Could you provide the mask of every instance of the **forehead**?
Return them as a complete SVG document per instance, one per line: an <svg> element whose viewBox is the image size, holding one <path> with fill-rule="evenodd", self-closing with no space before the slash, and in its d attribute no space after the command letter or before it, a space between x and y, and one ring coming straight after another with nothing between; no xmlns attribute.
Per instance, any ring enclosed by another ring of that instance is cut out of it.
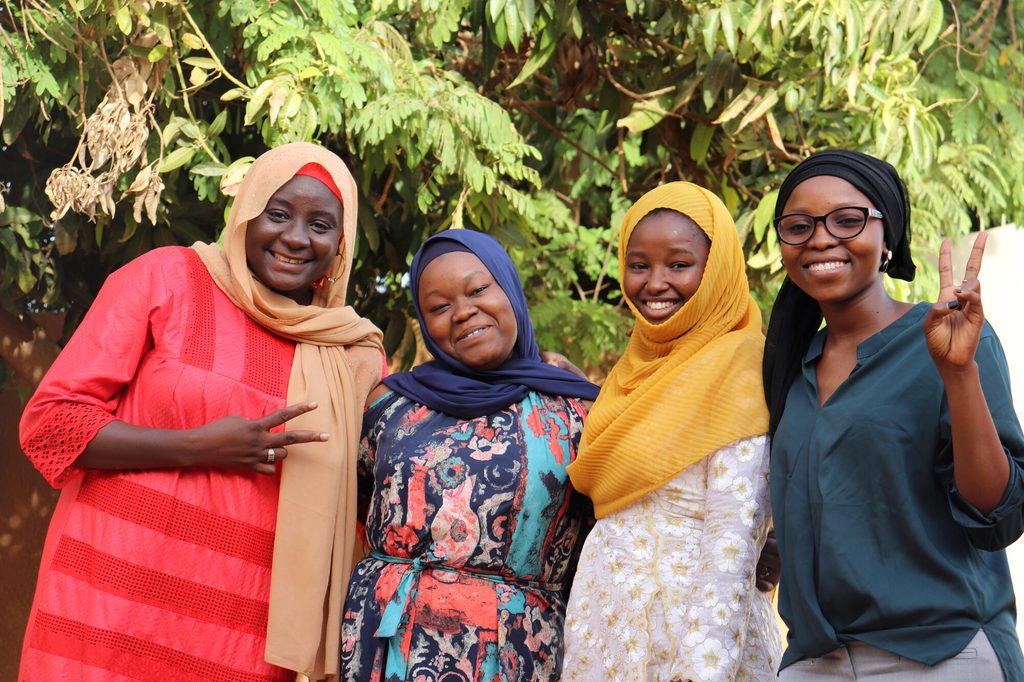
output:
<svg viewBox="0 0 1024 682"><path fill-rule="evenodd" d="M309 203L320 209L334 211L340 214L342 210L341 203L331 190L323 183L315 178L303 175L298 175L293 177L275 191L267 202L284 201L291 203Z"/></svg>
<svg viewBox="0 0 1024 682"><path fill-rule="evenodd" d="M692 248L699 245L707 249L709 237L696 222L687 216L673 210L656 210L640 220L635 227L628 240L627 249L641 247L648 244L673 244Z"/></svg>
<svg viewBox="0 0 1024 682"><path fill-rule="evenodd" d="M834 176L822 175L806 179L797 185L789 196L783 209L783 213L800 212L818 215L823 214L835 208L845 206L861 206L878 208L867 196L847 180Z"/></svg>
<svg viewBox="0 0 1024 682"><path fill-rule="evenodd" d="M425 294L432 290L439 289L445 285L464 281L468 277L478 273L493 277L485 265L475 254L463 251L455 251L440 255L431 261L421 272L419 278L419 290L421 294Z"/></svg>

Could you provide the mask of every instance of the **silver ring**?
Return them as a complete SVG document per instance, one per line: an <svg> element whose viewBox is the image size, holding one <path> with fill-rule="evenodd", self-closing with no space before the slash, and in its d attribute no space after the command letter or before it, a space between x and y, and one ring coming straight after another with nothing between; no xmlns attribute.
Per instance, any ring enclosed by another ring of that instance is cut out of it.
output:
<svg viewBox="0 0 1024 682"><path fill-rule="evenodd" d="M276 456L276 452L275 448L268 448L267 453L267 457L266 464L274 464Z"/></svg>

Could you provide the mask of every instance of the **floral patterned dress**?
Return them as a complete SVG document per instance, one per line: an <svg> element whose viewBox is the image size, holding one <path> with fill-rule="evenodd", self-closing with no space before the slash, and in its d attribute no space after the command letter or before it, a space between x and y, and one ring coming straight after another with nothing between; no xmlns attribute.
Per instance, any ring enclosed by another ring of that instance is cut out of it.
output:
<svg viewBox="0 0 1024 682"><path fill-rule="evenodd" d="M583 548L567 613L565 671L561 680L624 682L690 680L694 682L774 680L780 659L781 639L770 595L754 588L754 567L766 537L769 520L768 437L759 436L734 442L682 471L671 481L627 507L597 521Z"/></svg>
<svg viewBox="0 0 1024 682"><path fill-rule="evenodd" d="M557 680L561 672L565 599L582 541L593 519L589 501L571 488L565 468L575 457L585 411L578 401L535 393L497 413L466 420L437 412L392 392L373 405L366 414L359 461L360 499L366 506L366 536L369 553L357 566L350 584L342 630L342 679L363 681L425 680L504 682Z"/></svg>

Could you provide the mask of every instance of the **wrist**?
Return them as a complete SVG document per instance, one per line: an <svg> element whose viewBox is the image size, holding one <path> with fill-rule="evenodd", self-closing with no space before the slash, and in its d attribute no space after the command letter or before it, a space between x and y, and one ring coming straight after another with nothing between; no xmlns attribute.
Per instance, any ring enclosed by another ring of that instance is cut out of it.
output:
<svg viewBox="0 0 1024 682"><path fill-rule="evenodd" d="M202 442L202 435L200 431L200 428L185 429L178 431L179 438L172 439L176 451L173 455L175 460L180 467L193 467L199 465L199 456L196 454L203 451Z"/></svg>
<svg viewBox="0 0 1024 682"><path fill-rule="evenodd" d="M968 364L960 366L950 366L938 367L938 372L946 388L950 389L965 385L969 385L980 384L980 377L979 368L975 360L972 359Z"/></svg>

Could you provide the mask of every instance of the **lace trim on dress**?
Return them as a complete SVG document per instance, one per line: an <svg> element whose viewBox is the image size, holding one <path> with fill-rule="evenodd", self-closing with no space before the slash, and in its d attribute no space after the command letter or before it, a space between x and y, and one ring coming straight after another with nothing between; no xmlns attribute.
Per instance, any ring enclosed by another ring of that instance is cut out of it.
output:
<svg viewBox="0 0 1024 682"><path fill-rule="evenodd" d="M245 336L246 341L244 370L241 379L244 383L269 395L286 397L291 371L291 366L294 350L294 343L270 332L247 317ZM283 358L288 358L288 365L284 365Z"/></svg>
<svg viewBox="0 0 1024 682"><path fill-rule="evenodd" d="M214 298L214 283L196 251L188 249L188 255L186 259L188 280L192 295L189 300L188 321L181 349L181 362L207 370L212 370L214 363L216 343L216 320Z"/></svg>
<svg viewBox="0 0 1024 682"><path fill-rule="evenodd" d="M129 600L192 617L198 620L266 637L267 603L228 592L139 565L100 551L82 541L62 536L52 564L56 570L84 581L94 588Z"/></svg>
<svg viewBox="0 0 1024 682"><path fill-rule="evenodd" d="M188 321L182 345L181 362L209 371L213 369L216 355L217 311L215 296L219 291L197 252L190 250L186 259L191 296L189 302ZM245 363L241 378L243 383L269 395L284 397L287 393L294 343L277 336L247 317L244 321L245 329Z"/></svg>
<svg viewBox="0 0 1024 682"><path fill-rule="evenodd" d="M84 481L76 500L106 513L186 542L201 546L269 569L272 563L274 533L235 519L224 517L166 494L125 479L117 474L97 472Z"/></svg>
<svg viewBox="0 0 1024 682"><path fill-rule="evenodd" d="M36 615L29 646L58 656L72 658L88 665L119 672L134 671L140 679L197 680L216 680L224 682L272 682L294 678L294 673L283 670L278 675L266 675L242 671L152 642L118 632L95 627L71 619L40 611Z"/></svg>
<svg viewBox="0 0 1024 682"><path fill-rule="evenodd" d="M96 406L79 403L67 403L57 407L54 411L24 443L24 451L37 469L52 486L58 488L66 484L72 473L71 466L95 435L97 431L115 419L114 415Z"/></svg>

